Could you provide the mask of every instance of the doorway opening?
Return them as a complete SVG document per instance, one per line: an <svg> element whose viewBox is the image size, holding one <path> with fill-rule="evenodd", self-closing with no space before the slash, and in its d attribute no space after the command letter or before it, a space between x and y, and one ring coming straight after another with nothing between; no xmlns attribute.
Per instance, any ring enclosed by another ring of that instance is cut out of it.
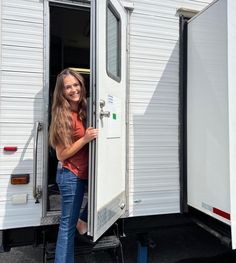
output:
<svg viewBox="0 0 236 263"><path fill-rule="evenodd" d="M73 68L82 74L85 80L85 84L87 92L87 97L89 97L90 48L90 9L85 7L51 4L50 7L50 43L49 88L49 108L48 123L50 126L52 99L57 76L64 68ZM59 191L56 182L56 173L58 161L56 157L55 150L49 146L48 153L48 166L47 173L48 171L47 182L48 186L47 205L47 211L60 211L60 202Z"/></svg>

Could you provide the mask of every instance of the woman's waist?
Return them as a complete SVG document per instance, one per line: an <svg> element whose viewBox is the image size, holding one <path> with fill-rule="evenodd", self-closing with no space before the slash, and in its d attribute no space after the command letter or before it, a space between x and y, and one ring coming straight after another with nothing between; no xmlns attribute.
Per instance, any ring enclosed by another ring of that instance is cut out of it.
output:
<svg viewBox="0 0 236 263"><path fill-rule="evenodd" d="M88 155L86 154L82 154L84 155L74 156L63 161L62 164L64 166L70 164L76 166L87 166L88 164Z"/></svg>

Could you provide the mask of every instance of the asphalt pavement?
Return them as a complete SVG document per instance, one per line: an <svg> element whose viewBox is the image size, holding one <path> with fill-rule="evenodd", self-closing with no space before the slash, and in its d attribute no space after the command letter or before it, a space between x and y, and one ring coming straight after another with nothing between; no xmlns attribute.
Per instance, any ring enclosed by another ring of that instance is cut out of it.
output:
<svg viewBox="0 0 236 263"><path fill-rule="evenodd" d="M211 262L232 263L236 263L236 253L224 244L217 238L202 228L195 224L188 224L184 226L163 227L155 230L149 233L148 238L145 244L141 244L137 239L137 234L132 232L128 233L126 237L121 238L125 263L136 263L138 258L138 247L142 249L147 245L147 263L173 263L180 262L191 263ZM43 263L43 250L42 246L34 247L28 246L26 247L12 248L10 252L0 254L0 263ZM100 251L87 255L78 255L75 262L86 263L111 263L116 262L115 251L110 251ZM145 263L144 256L139 263ZM53 260L46 261L49 263L53 262Z"/></svg>

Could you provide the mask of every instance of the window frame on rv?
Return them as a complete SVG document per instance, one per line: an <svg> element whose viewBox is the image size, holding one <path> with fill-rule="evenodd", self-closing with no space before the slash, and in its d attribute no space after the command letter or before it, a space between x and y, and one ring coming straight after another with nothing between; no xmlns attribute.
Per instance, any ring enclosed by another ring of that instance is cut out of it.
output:
<svg viewBox="0 0 236 263"><path fill-rule="evenodd" d="M121 80L121 18L119 14L116 10L115 8L110 1L107 1L106 23L106 37L107 35L106 42L106 67L107 75L111 78L118 82L122 81ZM116 26L117 30L116 41L116 50L114 50L116 53L116 60L115 62L116 66L115 71L117 72L112 71L111 67L110 66L110 51L111 43L109 37L110 36L109 32L109 26L111 25L109 19L109 12L113 15L117 22Z"/></svg>

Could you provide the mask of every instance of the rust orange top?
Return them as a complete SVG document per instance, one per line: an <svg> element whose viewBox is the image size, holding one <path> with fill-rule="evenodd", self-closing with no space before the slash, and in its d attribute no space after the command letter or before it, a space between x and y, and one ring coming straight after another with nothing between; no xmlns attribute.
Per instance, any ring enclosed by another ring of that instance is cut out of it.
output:
<svg viewBox="0 0 236 263"><path fill-rule="evenodd" d="M87 179L88 177L88 159L89 157L88 144L87 144L82 148L74 155L63 162L63 167L67 168L68 169L75 174L81 179ZM74 131L73 136L75 141L79 139L84 136L85 132L85 128L82 121L79 118L77 112L72 112L72 119Z"/></svg>

